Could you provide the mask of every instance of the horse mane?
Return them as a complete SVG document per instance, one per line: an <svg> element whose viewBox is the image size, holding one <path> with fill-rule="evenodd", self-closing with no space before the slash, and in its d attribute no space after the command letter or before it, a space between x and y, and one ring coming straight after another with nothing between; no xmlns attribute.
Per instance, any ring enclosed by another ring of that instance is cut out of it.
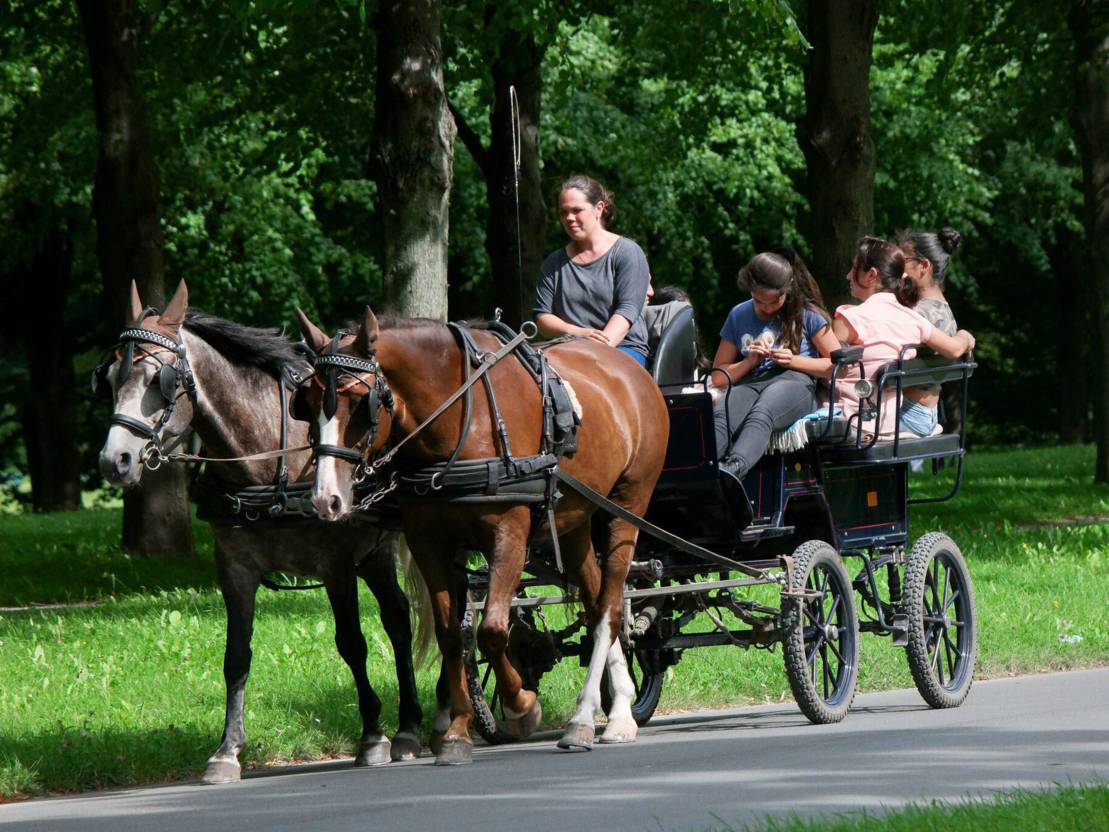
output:
<svg viewBox="0 0 1109 832"><path fill-rule="evenodd" d="M276 329L261 328L244 325L214 316L197 309L191 309L186 312L184 327L205 341L214 349L234 364L259 368L275 378L280 378L284 366L288 364L303 365L306 361L294 343Z"/></svg>

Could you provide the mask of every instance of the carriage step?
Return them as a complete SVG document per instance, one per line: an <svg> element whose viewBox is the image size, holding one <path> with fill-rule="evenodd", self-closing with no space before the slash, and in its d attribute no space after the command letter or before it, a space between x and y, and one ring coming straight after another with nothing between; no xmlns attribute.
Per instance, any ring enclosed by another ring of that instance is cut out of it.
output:
<svg viewBox="0 0 1109 832"><path fill-rule="evenodd" d="M740 540L745 543L774 538L791 536L794 532L795 526L781 526L772 524L750 525L740 533Z"/></svg>
<svg viewBox="0 0 1109 832"><path fill-rule="evenodd" d="M908 636L909 616L902 614L894 614L891 621L892 641L893 646L908 646Z"/></svg>

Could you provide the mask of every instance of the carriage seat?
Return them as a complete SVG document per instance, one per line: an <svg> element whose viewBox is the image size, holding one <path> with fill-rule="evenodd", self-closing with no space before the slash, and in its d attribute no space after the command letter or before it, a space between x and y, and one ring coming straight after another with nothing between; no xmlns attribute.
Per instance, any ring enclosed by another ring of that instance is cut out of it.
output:
<svg viewBox="0 0 1109 832"><path fill-rule="evenodd" d="M648 332L648 368L656 382L660 386L694 381L696 366L696 332L692 306L685 302L674 301L666 304L645 307L644 311Z"/></svg>
<svg viewBox="0 0 1109 832"><path fill-rule="evenodd" d="M884 435L876 439L864 429L860 438L857 431L857 419L849 424L847 420L836 418L811 421L806 424L809 440L820 445L822 457L833 462L841 463L933 458L961 454L965 447L965 435L961 433L947 434L940 432L924 438L904 431L896 438ZM881 367L873 377L875 391L896 387L899 378L904 387L968 380L977 366L972 357L953 360L931 355L891 362ZM878 403L874 421L880 423L882 406L900 408L902 398L898 394L886 401L875 394ZM852 363L852 356L845 356L837 363L845 366ZM853 383L850 376L837 378L836 383ZM964 412L966 404L964 387Z"/></svg>

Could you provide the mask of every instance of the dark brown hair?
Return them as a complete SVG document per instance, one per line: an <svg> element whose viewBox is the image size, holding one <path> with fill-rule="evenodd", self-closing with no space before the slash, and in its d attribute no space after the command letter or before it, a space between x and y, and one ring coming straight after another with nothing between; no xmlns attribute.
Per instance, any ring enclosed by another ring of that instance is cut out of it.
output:
<svg viewBox="0 0 1109 832"><path fill-rule="evenodd" d="M740 270L737 281L740 288L748 291L767 290L784 293L785 301L777 316L781 322L781 340L784 346L795 352L800 350L803 327L804 309L810 309L825 319L829 319L819 287L803 261L792 248L784 247L771 252L763 252L756 255Z"/></svg>
<svg viewBox="0 0 1109 832"><path fill-rule="evenodd" d="M933 265L933 278L938 288L942 291L945 285L949 269L950 256L959 248L962 238L958 231L949 227L943 227L938 233L903 230L898 235L898 243L909 259L915 258L925 258Z"/></svg>
<svg viewBox="0 0 1109 832"><path fill-rule="evenodd" d="M876 270L879 280L879 291L894 293L899 303L910 308L915 307L919 298L919 290L905 272L905 256L899 247L888 241L877 237L867 236L859 241L853 265L855 271L867 271L872 268Z"/></svg>
<svg viewBox="0 0 1109 832"><path fill-rule="evenodd" d="M556 198L569 189L579 190L591 204L595 205L600 202L605 203L601 218L602 225L605 229L609 228L614 217L616 207L614 194L590 176L583 174L572 174L559 187Z"/></svg>

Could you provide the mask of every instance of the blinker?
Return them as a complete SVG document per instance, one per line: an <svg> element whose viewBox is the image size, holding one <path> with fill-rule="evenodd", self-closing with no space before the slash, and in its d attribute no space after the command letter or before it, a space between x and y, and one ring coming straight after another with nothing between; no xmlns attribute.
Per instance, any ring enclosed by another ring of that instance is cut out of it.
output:
<svg viewBox="0 0 1109 832"><path fill-rule="evenodd" d="M120 385L126 382L131 372L134 354L134 341L128 340L122 345L122 352L120 360L119 381Z"/></svg>
<svg viewBox="0 0 1109 832"><path fill-rule="evenodd" d="M175 365L163 364L160 368L158 375L159 390L163 398L168 402L172 402L175 398L177 385L178 375Z"/></svg>

